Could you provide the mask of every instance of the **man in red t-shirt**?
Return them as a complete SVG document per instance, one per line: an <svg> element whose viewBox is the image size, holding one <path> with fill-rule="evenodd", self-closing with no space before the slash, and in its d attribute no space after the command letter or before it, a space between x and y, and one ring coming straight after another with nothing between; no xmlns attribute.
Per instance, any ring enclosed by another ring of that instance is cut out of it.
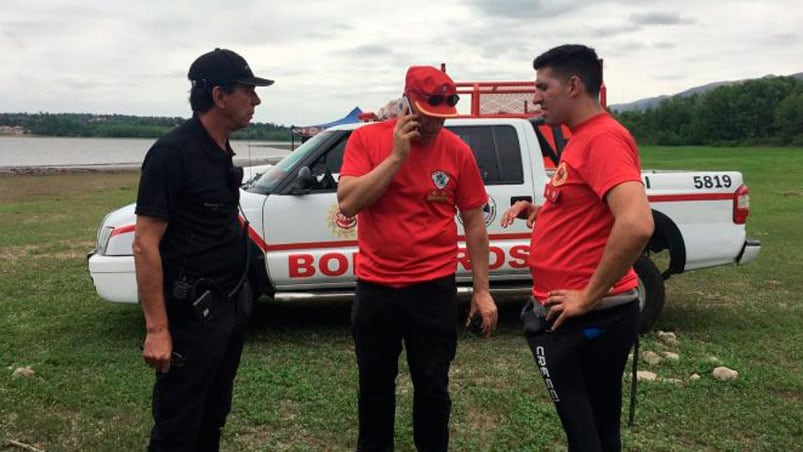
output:
<svg viewBox="0 0 803 452"><path fill-rule="evenodd" d="M640 161L637 146L630 133L607 113L598 101L602 76L600 63L594 50L582 45L565 45L550 50L535 59L533 65L537 72L534 102L541 105L546 122L551 125L566 124L572 134L551 180L545 185L543 206L518 201L502 216L502 226L508 226L521 215L533 229L529 262L533 277L533 295L522 315L528 342L566 432L569 450L596 451L620 450L621 379L629 350L635 340L639 325L638 282L632 266L644 249L653 231L652 214L641 179Z"/></svg>
<svg viewBox="0 0 803 452"><path fill-rule="evenodd" d="M359 255L356 266L357 286L352 311L352 324L359 371L359 434L357 451L392 450L394 445L395 381L398 371L398 360L403 340L414 391L413 421L415 446L420 450L445 451L448 446L448 426L451 404L448 388L448 371L456 351L457 334L455 321L457 310L455 274L457 262L457 228L454 216L459 212L464 227L467 250L470 255L473 278L473 294L468 320L477 313L482 319L484 336L488 336L496 325L497 311L488 286L488 240L482 210L487 201L487 194L473 154L468 146L453 133L443 128L444 118L456 116L456 85L444 72L430 66L413 66L408 69L404 94L412 110L399 118L362 127L353 132L346 146L338 189L339 208L345 216L357 215Z"/></svg>

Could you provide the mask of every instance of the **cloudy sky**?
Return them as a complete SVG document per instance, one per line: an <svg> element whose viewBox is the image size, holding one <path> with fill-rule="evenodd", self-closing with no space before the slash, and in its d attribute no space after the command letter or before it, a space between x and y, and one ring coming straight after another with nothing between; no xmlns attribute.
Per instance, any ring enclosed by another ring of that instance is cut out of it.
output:
<svg viewBox="0 0 803 452"><path fill-rule="evenodd" d="M803 10L799 1L687 0L665 1L621 0L422 0L388 1L237 0L229 1L0 0L0 112L75 112L131 114L149 116L189 116L187 69L195 57L216 47L230 48L245 56L257 75L277 80L274 86L257 90L264 100L253 120L299 126L338 119L355 106L374 111L401 93L405 71L410 64L445 65L455 81L534 80L531 59L547 49L565 43L582 43L594 47L604 60L610 105L678 91L710 82L803 72Z"/></svg>

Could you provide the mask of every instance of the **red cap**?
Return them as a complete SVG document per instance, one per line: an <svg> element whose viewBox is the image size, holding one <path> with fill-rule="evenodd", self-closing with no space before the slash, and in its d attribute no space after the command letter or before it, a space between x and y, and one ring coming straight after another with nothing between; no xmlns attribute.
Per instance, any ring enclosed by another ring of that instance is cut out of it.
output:
<svg viewBox="0 0 803 452"><path fill-rule="evenodd" d="M428 116L439 117L453 117L458 115L456 108L443 102L435 106L429 104L428 97L435 95L448 96L456 94L456 88L455 84L449 76L444 72L431 66L411 66L407 71L405 88L404 92L415 104L418 111Z"/></svg>

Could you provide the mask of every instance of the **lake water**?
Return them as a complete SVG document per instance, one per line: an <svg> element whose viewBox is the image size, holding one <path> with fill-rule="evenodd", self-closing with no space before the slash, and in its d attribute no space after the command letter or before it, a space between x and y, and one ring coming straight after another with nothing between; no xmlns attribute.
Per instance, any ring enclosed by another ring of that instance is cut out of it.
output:
<svg viewBox="0 0 803 452"><path fill-rule="evenodd" d="M0 168L14 168L25 167L48 168L135 168L140 166L147 151L156 139L122 138L76 138L54 137L26 137L0 136ZM231 144L236 154L235 161L238 165L258 164L275 161L290 152L286 149L280 148L287 142L253 141L232 141Z"/></svg>

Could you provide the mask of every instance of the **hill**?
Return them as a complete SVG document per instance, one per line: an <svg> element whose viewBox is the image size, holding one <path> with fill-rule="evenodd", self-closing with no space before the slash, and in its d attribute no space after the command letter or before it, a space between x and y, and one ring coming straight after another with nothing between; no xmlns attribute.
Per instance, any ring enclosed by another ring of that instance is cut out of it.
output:
<svg viewBox="0 0 803 452"><path fill-rule="evenodd" d="M750 80L759 80L757 79L743 79L732 81L719 81L693 87L673 95L663 95L640 99L633 102L609 105L610 110L617 112L636 111L642 111L659 106L662 101L675 97L689 97L695 94L700 94L709 92L721 86L726 86L740 84ZM799 72L788 76L801 80L803 80L803 72ZM758 79L776 78L776 75L767 75Z"/></svg>
<svg viewBox="0 0 803 452"><path fill-rule="evenodd" d="M803 115L803 78L800 73L793 76L771 76L738 82L701 87L659 101L657 105L642 110L618 111L612 112L630 131L640 144L671 145L712 145L723 146L742 145L803 146L803 124L800 120Z"/></svg>

